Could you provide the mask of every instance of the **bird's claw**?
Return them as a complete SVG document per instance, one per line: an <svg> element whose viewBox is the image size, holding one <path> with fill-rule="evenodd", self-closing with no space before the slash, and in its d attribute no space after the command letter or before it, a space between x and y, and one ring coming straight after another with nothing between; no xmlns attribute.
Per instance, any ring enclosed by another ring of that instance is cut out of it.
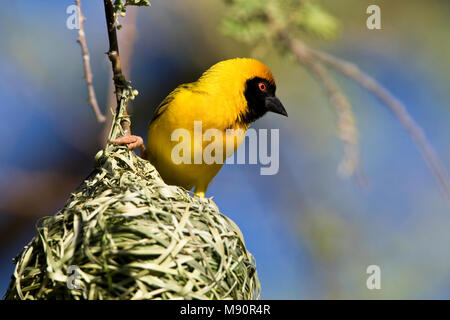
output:
<svg viewBox="0 0 450 320"><path fill-rule="evenodd" d="M133 135L128 135L130 136L126 136L112 140L109 142L116 144L127 144L128 149L130 150L134 149L138 147L142 148L144 145L142 137Z"/></svg>

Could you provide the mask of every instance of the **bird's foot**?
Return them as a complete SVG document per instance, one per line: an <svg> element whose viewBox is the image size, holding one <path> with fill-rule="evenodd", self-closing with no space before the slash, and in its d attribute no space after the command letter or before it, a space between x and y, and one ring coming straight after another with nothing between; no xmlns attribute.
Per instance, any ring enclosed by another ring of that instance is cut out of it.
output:
<svg viewBox="0 0 450 320"><path fill-rule="evenodd" d="M133 135L128 135L130 136L126 136L118 138L114 140L110 140L111 143L118 144L126 144L129 151L139 147L141 154L141 156L145 158L146 156L145 148L144 143L142 137Z"/></svg>

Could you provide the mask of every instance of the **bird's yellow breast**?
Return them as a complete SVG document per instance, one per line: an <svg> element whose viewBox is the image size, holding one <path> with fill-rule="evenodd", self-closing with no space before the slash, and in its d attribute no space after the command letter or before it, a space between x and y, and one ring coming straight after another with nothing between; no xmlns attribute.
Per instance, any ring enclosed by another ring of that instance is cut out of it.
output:
<svg viewBox="0 0 450 320"><path fill-rule="evenodd" d="M224 103L206 94L185 91L179 94L156 119L151 122L148 133L147 142L147 151L149 159L158 170L166 183L179 185L189 190L195 187L200 190L205 190L210 182L219 171L227 157L232 155L243 141L247 127L236 124L237 113L225 112L225 108L219 104ZM188 143L190 151L190 161L181 163L174 163L173 156L174 148L181 143ZM210 153L203 151L222 149L222 158L214 163L208 163L208 157ZM189 142L183 141L184 137L173 135L180 129L184 129L188 135ZM196 159L200 159L201 163L194 163Z"/></svg>

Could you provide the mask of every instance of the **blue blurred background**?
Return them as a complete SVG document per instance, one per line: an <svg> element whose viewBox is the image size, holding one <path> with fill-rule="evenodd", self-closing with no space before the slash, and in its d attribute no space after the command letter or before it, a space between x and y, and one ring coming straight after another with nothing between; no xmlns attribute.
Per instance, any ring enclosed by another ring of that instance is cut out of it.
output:
<svg viewBox="0 0 450 320"><path fill-rule="evenodd" d="M305 69L288 59L280 57L274 49L262 59L272 70L277 81L278 94L289 114L289 119L270 114L255 123L256 128L280 128L280 170L276 176L261 176L257 165L225 165L211 185L206 196L212 196L220 209L238 224L244 235L247 247L255 257L264 299L431 298L450 299L450 211L435 181L411 139L390 111L357 85L338 75L336 79L352 103L359 131L361 160L369 185L362 189L350 179L343 179L337 175L337 167L343 155L343 145L337 137L336 115L321 87ZM77 32L66 28L66 8L74 3L68 0L40 1L11 0L7 10L0 11L0 135L2 139L0 162L0 294L5 292L14 267L12 260L35 234L35 223L39 217L53 214L63 206L70 193L92 169L93 157L102 145L108 125L98 124L88 104ZM342 23L339 37L330 43L316 41L314 45L355 63L372 75L404 102L412 115L423 128L446 168L450 169L450 58L450 1L376 1L382 9L382 30L371 31L366 28L366 7L374 1L360 0L318 1ZM154 109L165 96L180 83L193 81L212 64L224 59L252 55L252 49L226 37L218 30L225 6L221 0L152 0L152 7L138 9L135 29L126 23L120 35L123 54L132 56L123 63L133 85L140 93L131 108L133 132L146 137L146 127ZM113 105L106 107L110 90L110 64L105 54L108 47L102 0L82 2L97 98L105 114ZM381 267L381 290L368 290L366 268L374 264ZM124 44L134 36L131 46Z"/></svg>

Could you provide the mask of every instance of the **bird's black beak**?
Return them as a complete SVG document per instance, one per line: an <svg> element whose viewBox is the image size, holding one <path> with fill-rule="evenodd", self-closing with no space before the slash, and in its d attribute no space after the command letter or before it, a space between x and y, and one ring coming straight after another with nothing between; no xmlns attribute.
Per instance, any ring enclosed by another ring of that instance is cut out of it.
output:
<svg viewBox="0 0 450 320"><path fill-rule="evenodd" d="M287 117L288 115L284 107L280 101L277 97L273 96L274 97L267 97L265 100L265 106L267 110L275 113L280 114Z"/></svg>

